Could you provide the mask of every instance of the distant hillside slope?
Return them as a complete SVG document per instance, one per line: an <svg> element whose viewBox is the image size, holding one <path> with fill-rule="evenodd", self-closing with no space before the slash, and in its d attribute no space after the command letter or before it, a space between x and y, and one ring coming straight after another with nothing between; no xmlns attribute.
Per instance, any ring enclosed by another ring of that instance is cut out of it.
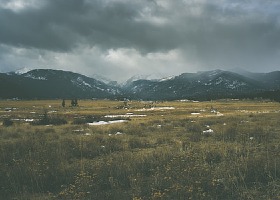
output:
<svg viewBox="0 0 280 200"><path fill-rule="evenodd" d="M260 97L278 100L280 96L279 92L280 88L280 71L268 73L253 73L247 72L243 74L220 70L207 71L195 73L184 73L178 76L170 77L164 79L152 80L143 79L134 77L130 79L124 84L121 85L113 81L102 81L76 73L58 70L38 69L23 73L7 73L9 74L0 73L0 98L4 99L9 98L42 99L65 98L105 98L116 99L127 98L132 99L155 100L195 99L200 100L207 100L225 98L249 98Z"/></svg>
<svg viewBox="0 0 280 200"><path fill-rule="evenodd" d="M273 89L280 89L280 71L273 71L275 72L265 73L247 73L243 76L245 76L260 82L265 86L268 88Z"/></svg>
<svg viewBox="0 0 280 200"><path fill-rule="evenodd" d="M16 97L21 98L36 98L40 99L47 98L110 98L114 96L119 94L120 90L116 87L110 86L104 83L77 73L70 72L58 70L51 70L39 69L37 70L33 70L19 75L11 73L9 74L0 74L0 85L1 98L12 98Z"/></svg>
<svg viewBox="0 0 280 200"><path fill-rule="evenodd" d="M164 80L154 81L142 80L138 80L131 83L125 86L125 90L130 92L134 97L146 99L182 99L186 98L197 99L211 99L237 97L244 95L245 96L252 93L258 93L262 91L267 90L267 86L262 82L231 72L219 70L212 71L203 72L195 73L185 73L175 77Z"/></svg>

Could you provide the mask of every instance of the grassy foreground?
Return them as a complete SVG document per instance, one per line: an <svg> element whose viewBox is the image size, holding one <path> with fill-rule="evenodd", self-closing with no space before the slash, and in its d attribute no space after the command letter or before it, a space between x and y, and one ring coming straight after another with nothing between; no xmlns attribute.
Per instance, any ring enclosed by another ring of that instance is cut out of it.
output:
<svg viewBox="0 0 280 200"><path fill-rule="evenodd" d="M61 100L55 101L0 101L0 199L30 199L34 200L55 199L191 199L280 199L280 104L273 102L247 101L185 102L139 102L133 101L124 106L124 102L114 101L79 101L79 107L69 107L70 103L66 101L66 108L61 107ZM127 120L121 123L108 124L96 126L87 123L100 121Z"/></svg>

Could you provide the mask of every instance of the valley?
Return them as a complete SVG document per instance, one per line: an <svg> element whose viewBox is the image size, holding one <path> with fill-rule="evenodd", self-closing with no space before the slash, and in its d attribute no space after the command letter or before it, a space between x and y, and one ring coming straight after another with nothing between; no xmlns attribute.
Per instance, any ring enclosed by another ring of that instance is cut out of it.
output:
<svg viewBox="0 0 280 200"><path fill-rule="evenodd" d="M280 197L279 189L280 173L280 153L279 149L280 133L279 119L280 115L280 104L276 102L229 99L213 101L134 101L100 100L78 100L78 106L72 108L70 100L66 100L63 108L60 100L14 101L0 101L0 146L1 152L0 159L1 163L0 172L1 179L0 186L0 197L7 199L31 199L35 200L50 199L276 199Z"/></svg>

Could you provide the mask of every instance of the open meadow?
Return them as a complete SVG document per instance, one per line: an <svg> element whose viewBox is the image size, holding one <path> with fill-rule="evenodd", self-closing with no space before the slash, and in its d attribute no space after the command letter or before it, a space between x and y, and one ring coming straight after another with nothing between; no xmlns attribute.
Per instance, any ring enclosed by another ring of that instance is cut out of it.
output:
<svg viewBox="0 0 280 200"><path fill-rule="evenodd" d="M1 100L0 108L0 199L29 199L33 200L54 199L131 199L135 200L146 199L267 199L275 200L280 198L280 103L266 101L226 100L201 102L187 101L151 102L133 101L128 102L104 100L79 100L77 107L72 107L69 100L62 107L62 100L22 101L7 101Z"/></svg>

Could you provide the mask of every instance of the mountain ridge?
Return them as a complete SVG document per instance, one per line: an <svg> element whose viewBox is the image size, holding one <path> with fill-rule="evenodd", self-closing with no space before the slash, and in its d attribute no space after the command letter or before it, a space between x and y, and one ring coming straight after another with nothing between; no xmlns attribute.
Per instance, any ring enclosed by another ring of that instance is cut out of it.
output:
<svg viewBox="0 0 280 200"><path fill-rule="evenodd" d="M201 100L207 100L223 98L245 98L264 97L269 94L269 96L275 97L279 94L280 86L280 71L276 71L267 73L253 73L249 72L244 74L229 71L221 70L204 71L195 73L183 73L179 75L161 79L154 79L150 80L140 77L140 79L132 78L122 85L114 81L104 81L69 71L46 69L37 69L26 72L20 73L0 73L0 98L46 99L61 98L78 98L82 99L89 98L94 98L103 99L101 98L117 99L125 97L131 99L156 100L194 99Z"/></svg>
<svg viewBox="0 0 280 200"><path fill-rule="evenodd" d="M1 98L10 98L14 97L23 98L41 99L46 98L74 98L78 97L85 98L105 98L114 96L119 92L117 87L110 86L102 82L74 72L60 70L42 69L36 69L22 74L14 74L10 73L6 74L0 74L0 83L1 85L0 90ZM14 86L9 90L10 85ZM25 91L23 93L19 91Z"/></svg>

